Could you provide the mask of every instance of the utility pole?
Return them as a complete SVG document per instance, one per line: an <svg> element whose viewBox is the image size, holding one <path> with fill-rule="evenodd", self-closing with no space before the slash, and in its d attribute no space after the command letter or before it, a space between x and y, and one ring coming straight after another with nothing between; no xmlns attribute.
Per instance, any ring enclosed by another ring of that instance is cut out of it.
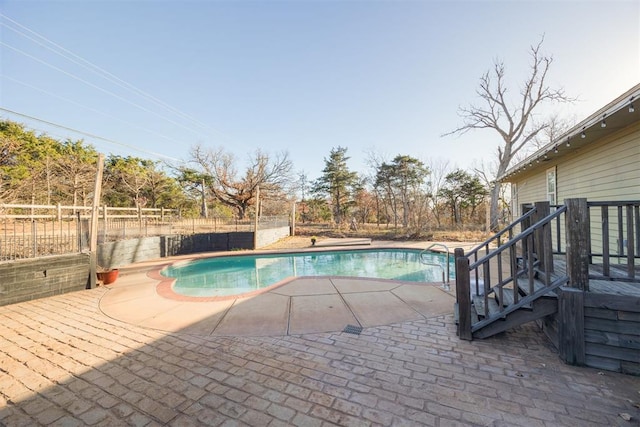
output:
<svg viewBox="0 0 640 427"><path fill-rule="evenodd" d="M204 218L208 218L208 213L206 199L206 186L204 174L201 179L201 217Z"/></svg>
<svg viewBox="0 0 640 427"><path fill-rule="evenodd" d="M260 188L258 185L256 188L255 212L254 225L254 236L253 249L257 249L258 241L258 231L260 211Z"/></svg>

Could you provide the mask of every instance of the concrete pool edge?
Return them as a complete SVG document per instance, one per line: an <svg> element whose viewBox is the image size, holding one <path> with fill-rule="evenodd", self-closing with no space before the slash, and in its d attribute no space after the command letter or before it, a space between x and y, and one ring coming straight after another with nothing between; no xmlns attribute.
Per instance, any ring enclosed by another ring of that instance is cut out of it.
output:
<svg viewBox="0 0 640 427"><path fill-rule="evenodd" d="M100 299L99 308L107 316L120 321L151 329L174 333L217 336L275 336L327 332L341 332L346 325L339 326L341 319L354 320L354 317L336 317L334 301L342 301L364 317L357 321L363 328L395 324L417 319L426 319L452 313L455 300L455 286L453 282L450 291L443 290L441 283L421 284L410 284L393 280L359 279L361 283L377 283L386 282L393 284L395 295L384 296L395 303L391 309L384 307L383 293L367 292L346 292L341 299L306 294L309 288L304 289L306 280L336 281L340 285L351 279L342 277L326 278L298 278L255 296L218 301L203 301L201 297L194 301L179 301L163 297L157 293L157 284L167 277L153 278L153 272L180 260L217 256L303 252L332 249L328 247L318 248L257 250L253 251L213 252L172 257L139 262L121 268L121 275L116 283L104 287L109 291ZM377 241L371 246L380 248L423 249L433 242L403 242ZM474 243L446 243L451 247L473 247ZM312 307L308 313L304 314L304 307ZM381 318L379 313L389 313Z"/></svg>
<svg viewBox="0 0 640 427"><path fill-rule="evenodd" d="M439 284L410 284L359 278L297 278L284 285L255 296L206 302L181 301L166 299L155 292L155 283L147 276L147 282L134 286L123 284L119 287L110 287L100 301L100 310L111 318L134 325L167 332L214 336L280 336L310 333L339 332L349 325L365 328L425 319L453 312L454 295L444 290ZM331 292L317 291L320 285L335 289ZM367 292L361 288L373 288Z"/></svg>
<svg viewBox="0 0 640 427"><path fill-rule="evenodd" d="M357 279L384 281L412 284L417 283L436 283L434 282L417 282L412 280L392 279L373 277L344 276L329 274L324 274L309 276L288 276L270 285L246 292L242 292L230 295L189 295L175 291L174 286L179 278L163 275L162 271L170 267L180 267L188 265L193 262L215 258L240 257L256 257L278 255L292 255L337 252L369 252L393 250L400 250L417 252L425 249L412 246L389 245L375 245L365 248L354 249L352 245L327 245L320 247L316 246L305 248L278 250L264 250L240 251L217 253L197 254L165 264L148 272L149 277L159 281L157 288L158 294L165 298L180 301L203 302L220 301L255 296L275 289L297 279L317 277L336 278L347 277ZM441 254L446 253L440 250L428 248L430 252ZM443 269L443 280L445 275Z"/></svg>
<svg viewBox="0 0 640 427"><path fill-rule="evenodd" d="M339 332L349 325L365 328L425 319L453 312L454 295L452 291L446 291L438 284L412 284L359 278L333 277L296 278L285 284L254 296L214 301L179 301L164 298L155 291L157 282L147 276L139 277L132 276L128 278L129 283L116 284L107 286L109 290L100 300L100 310L106 315L119 321L166 332L224 336L280 336L310 333Z"/></svg>

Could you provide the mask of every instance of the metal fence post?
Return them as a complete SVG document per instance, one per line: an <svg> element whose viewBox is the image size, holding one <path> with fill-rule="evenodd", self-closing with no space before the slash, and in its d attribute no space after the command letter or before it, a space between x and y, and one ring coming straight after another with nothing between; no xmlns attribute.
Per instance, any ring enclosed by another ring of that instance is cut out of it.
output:
<svg viewBox="0 0 640 427"><path fill-rule="evenodd" d="M36 219L32 219L32 242L33 256L36 257L38 252L37 249L37 224L35 220Z"/></svg>

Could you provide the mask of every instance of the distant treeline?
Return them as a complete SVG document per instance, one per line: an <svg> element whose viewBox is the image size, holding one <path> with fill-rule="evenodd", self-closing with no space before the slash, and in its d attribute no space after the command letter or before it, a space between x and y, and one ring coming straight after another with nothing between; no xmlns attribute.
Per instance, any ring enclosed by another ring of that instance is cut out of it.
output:
<svg viewBox="0 0 640 427"><path fill-rule="evenodd" d="M398 155L391 161L372 161L369 171L351 171L348 166L347 148L333 148L327 157L320 178L308 183L304 172L293 173L293 164L286 153L268 154L259 150L249 156L248 165L240 174L234 156L222 148L212 149L197 145L190 148L185 163L177 165L130 156L106 155L101 194L101 204L117 207L140 207L178 209L184 217L207 216L246 218L255 214L257 198L261 215L280 215L289 213L293 203L297 203L297 220L304 222L332 222L336 224L373 223L418 230L439 227L484 225L487 190L479 176L460 169L450 170L445 163L428 164L410 155ZM0 203L10 204L21 203L85 206L91 205L97 168L98 151L82 139L59 141L45 134L37 134L18 123L3 119L0 123Z"/></svg>

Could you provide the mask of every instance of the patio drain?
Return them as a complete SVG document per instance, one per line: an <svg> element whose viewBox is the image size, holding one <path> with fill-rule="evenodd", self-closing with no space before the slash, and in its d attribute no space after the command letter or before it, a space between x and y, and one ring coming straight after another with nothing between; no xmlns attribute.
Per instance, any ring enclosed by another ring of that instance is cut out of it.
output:
<svg viewBox="0 0 640 427"><path fill-rule="evenodd" d="M347 325L343 330L343 332L358 335L360 335L363 329L361 326L349 325Z"/></svg>

